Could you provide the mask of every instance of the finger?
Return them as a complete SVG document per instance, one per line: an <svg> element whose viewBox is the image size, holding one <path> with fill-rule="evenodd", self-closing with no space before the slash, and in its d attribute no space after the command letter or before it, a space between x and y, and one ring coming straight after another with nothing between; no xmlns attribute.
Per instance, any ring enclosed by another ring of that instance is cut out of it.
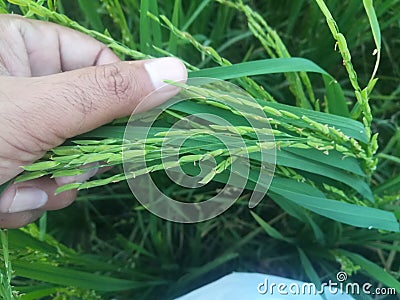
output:
<svg viewBox="0 0 400 300"><path fill-rule="evenodd" d="M39 78L30 78L29 92L26 96L34 101L23 101L17 104L23 107L24 111L32 112L30 128L38 128L36 134L40 134L40 130L47 133L45 137L41 135L40 140L48 140L50 132L56 136L66 139L91 130L111 121L116 118L129 115L145 96L160 87L152 96L147 98L146 109L156 106L178 93L179 88L171 85L166 86L163 80L186 81L187 73L185 66L176 58L163 58L145 61L125 62L81 69Z"/></svg>
<svg viewBox="0 0 400 300"><path fill-rule="evenodd" d="M32 76L39 76L57 73L63 71L67 71L86 67L112 63L119 61L118 57L102 43L87 35L71 29L51 23L33 20L21 23L20 29L25 43L31 68ZM42 67L48 65L47 71Z"/></svg>
<svg viewBox="0 0 400 300"><path fill-rule="evenodd" d="M118 57L102 43L84 34L68 28L51 23L27 19L13 15L4 15L0 23L6 28L2 32L0 28L1 43L9 46L4 48L5 53L2 58L3 62L10 71L10 75L19 76L41 76L92 66L113 63L119 61Z"/></svg>
<svg viewBox="0 0 400 300"><path fill-rule="evenodd" d="M36 220L42 215L43 211L41 210L31 210L33 211L29 211L14 213L0 213L0 228L19 228L25 226L25 225L33 222Z"/></svg>
<svg viewBox="0 0 400 300"><path fill-rule="evenodd" d="M46 151L63 143L65 139L72 137L91 130L111 121L116 118L129 115L147 94L151 93L151 97L147 97L145 105L140 105L142 111L158 105L176 94L180 90L172 85L167 85L162 81L166 79L174 81L186 80L187 74L186 68L178 59L170 58L164 58L144 61L128 62L120 62L108 65L86 68L43 77L25 78L4 76L0 77L0 89L1 93L0 102L2 108L0 112L0 128L10 128L0 136L2 153L8 160L0 160L0 183L5 182L22 171L21 165L26 165L40 158ZM158 87L163 87L153 93Z"/></svg>
<svg viewBox="0 0 400 300"><path fill-rule="evenodd" d="M0 198L0 213L6 214L11 213L9 214L38 210L52 210L64 208L72 203L76 197L76 190L65 191L55 196L55 190L59 187L55 181L55 180L48 177L45 177L24 182L11 184L2 194Z"/></svg>

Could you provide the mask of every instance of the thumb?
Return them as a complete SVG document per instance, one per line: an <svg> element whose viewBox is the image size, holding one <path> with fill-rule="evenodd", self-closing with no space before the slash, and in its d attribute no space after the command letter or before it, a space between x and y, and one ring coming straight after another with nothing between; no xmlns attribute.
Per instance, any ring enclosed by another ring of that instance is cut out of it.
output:
<svg viewBox="0 0 400 300"><path fill-rule="evenodd" d="M57 138L66 139L91 130L120 117L130 115L137 105L150 93L157 90L152 96L146 99L150 103L143 103L143 108L148 109L158 105L172 97L179 92L179 87L164 84L164 80L181 81L186 81L187 77L186 68L180 60L173 58L162 58L142 61L119 62L112 64L90 67L43 77L33 78L34 82L29 92L34 94L35 101L29 101L33 106L32 111L37 113L41 123L40 127L47 126L40 131L51 130Z"/></svg>

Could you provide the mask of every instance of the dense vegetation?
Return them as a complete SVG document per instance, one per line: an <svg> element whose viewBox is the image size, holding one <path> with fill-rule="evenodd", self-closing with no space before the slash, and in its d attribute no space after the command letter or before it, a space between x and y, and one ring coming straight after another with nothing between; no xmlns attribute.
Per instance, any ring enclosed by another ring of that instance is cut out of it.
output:
<svg viewBox="0 0 400 300"><path fill-rule="evenodd" d="M63 186L59 191L78 187L81 191L75 204L64 210L46 213L38 222L22 229L1 231L2 251L1 295L6 299L52 297L59 299L146 299L173 298L233 271L261 272L320 283L329 279L336 280L337 271L345 271L352 282L370 282L377 286L394 287L400 293L399 225L400 176L399 85L400 72L398 63L400 0L364 1L313 0L249 1L219 0L191 1L171 0L167 1L145 0L60 1L0 0L0 10L58 23L86 33L109 45L123 60L173 55L185 61L192 77L210 77L233 81L253 96L263 109L274 131L276 146L276 170L268 194L258 206L251 210L246 205L263 166L258 156L250 156L251 171L246 184L247 190L229 210L212 220L194 224L182 224L166 221L153 215L133 199L122 170L122 134L126 120L120 120L70 141L50 152L40 162L26 167L26 171L17 181L48 175L59 176L75 174L83 164L96 161L115 168L86 183ZM156 151L160 147L160 139L150 139L145 146L152 150L146 158L154 167L151 175L157 177L157 185L167 194L178 199L207 200L222 187L230 170L229 155L218 142L208 143L209 147L194 147L190 143L183 145L181 165L186 167L213 152L220 168L206 180L209 184L197 190L185 189L168 181ZM246 149L250 152L258 145L253 133L235 111L218 103L218 94L228 102L222 91L201 88L197 90L183 87L193 99L170 109L151 133L166 142L174 138L161 133L177 120L200 111L223 116L232 123L231 131L217 123L201 136L238 133L246 142Z"/></svg>

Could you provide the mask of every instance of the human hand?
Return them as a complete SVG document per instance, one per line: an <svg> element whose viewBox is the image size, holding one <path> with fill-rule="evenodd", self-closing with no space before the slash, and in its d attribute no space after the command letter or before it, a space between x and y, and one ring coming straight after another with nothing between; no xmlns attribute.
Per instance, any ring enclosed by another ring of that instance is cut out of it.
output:
<svg viewBox="0 0 400 300"><path fill-rule="evenodd" d="M168 58L141 61L121 62L115 54L103 44L79 32L50 23L27 19L13 15L0 15L0 186L22 172L21 166L30 164L44 155L46 151L61 144L67 139L93 129L111 121L116 118L129 115L140 101L148 94L164 84L163 80L186 80L188 74L183 64L178 59ZM66 191L55 196L54 192L58 186L56 180L47 177L10 185L0 196L0 227L5 228L20 227L35 220L46 210L62 209L72 203L76 196L76 191ZM144 107L151 108L174 96L179 91L177 87L169 86L156 93ZM80 175L80 182L88 179L94 173L89 171L85 176Z"/></svg>

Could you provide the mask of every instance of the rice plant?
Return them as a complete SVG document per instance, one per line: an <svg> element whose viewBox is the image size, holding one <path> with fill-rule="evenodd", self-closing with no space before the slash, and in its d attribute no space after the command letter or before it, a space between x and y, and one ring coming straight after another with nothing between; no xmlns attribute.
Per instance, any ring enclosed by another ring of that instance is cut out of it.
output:
<svg viewBox="0 0 400 300"><path fill-rule="evenodd" d="M395 88L398 78L398 69L378 71L380 65L386 66L384 50L393 63L397 56L389 50L397 42L384 39L396 25L399 1L391 0L374 6L372 0L344 4L339 1L256 1L248 3L240 0L182 1L62 1L0 0L0 10L21 13L28 17L51 21L85 33L105 43L123 59L140 59L162 56L175 56L183 59L190 72L188 77L227 80L241 87L254 101L212 85L179 84L187 100L165 108L144 139L127 140L124 134L128 120L124 118L70 140L49 152L39 161L24 167L25 172L15 179L21 181L47 176L57 177L81 174L94 163L115 168L84 183L72 183L59 187L57 193L76 188L82 192L75 205L62 211L48 213L38 223L2 234L4 269L1 275L1 293L6 300L21 294L24 300L44 297L94 299L113 297L120 299L153 299L162 296L173 298L234 270L265 272L313 282L318 285L329 279L335 281L337 271L345 271L353 282L370 282L375 286L393 287L400 292L398 265L398 236L399 165L400 137L398 133L397 89L380 88L378 78L390 75ZM144 174L157 179L156 184L166 195L184 202L202 202L217 194L228 181L234 161L242 157L241 153L247 154L248 174L239 180L245 189L233 206L217 218L191 225L174 223L160 219L148 212L142 204L133 200L125 180L135 178L138 185ZM198 166L211 156L216 163L199 181L206 185L198 189L185 189L169 181L167 172L179 167L192 176L199 172ZM265 175L263 165L270 163L259 154L271 145L260 141L256 135L267 131L274 135L275 171L270 187L259 185L259 178ZM267 196L250 211L247 205L253 192L268 189ZM173 127L179 120L188 120L188 116L197 116L183 131ZM233 149L228 149L216 136L229 138ZM127 161L137 169L127 174L122 167ZM260 107L263 118L245 107ZM355 25L348 20L354 14L361 18ZM311 55L313 47L325 52L325 58L316 51ZM145 159L146 168L140 168L140 157ZM171 164L164 164L162 158L171 158ZM288 13L284 22L278 22L284 13ZM256 120L257 126L251 126L248 120ZM292 53L294 47L304 47ZM146 120L145 113L137 117Z"/></svg>

